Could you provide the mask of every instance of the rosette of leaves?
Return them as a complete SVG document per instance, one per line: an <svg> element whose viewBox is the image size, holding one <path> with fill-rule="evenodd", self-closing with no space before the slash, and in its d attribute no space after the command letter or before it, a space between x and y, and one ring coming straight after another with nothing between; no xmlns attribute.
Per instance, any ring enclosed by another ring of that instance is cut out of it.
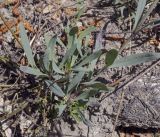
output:
<svg viewBox="0 0 160 137"><path fill-rule="evenodd" d="M22 24L20 24L21 36L21 41L28 60L28 66L20 66L20 68L23 72L34 75L43 80L43 83L56 98L56 105L55 110L58 110L57 116L61 116L65 111L69 111L69 113L72 117L78 121L82 120L85 121L83 114L83 112L86 108L90 97L94 97L98 92L108 92L109 90L106 85L97 81L93 81L94 67L96 67L90 64L96 59L98 60L102 55L106 54L107 51L103 50L99 50L92 53L89 47L85 46L89 44L89 36L94 29L95 31L95 27L89 27L85 30L80 32L79 31L77 26L71 27L66 27L65 32L67 35L67 41L65 44L56 36L50 38L47 36L45 36L46 48L45 54L41 57L35 62L29 43L25 30ZM59 59L56 53L56 45L64 48L65 52L64 56ZM110 60L109 65L113 63ZM118 52L116 50L116 57Z"/></svg>
<svg viewBox="0 0 160 137"><path fill-rule="evenodd" d="M117 58L118 56L118 50L112 49L109 51L98 49L93 52L87 47L91 33L97 28L91 26L80 32L77 26L67 26L65 29L67 39L65 43L62 42L59 37L55 36L50 38L49 36L45 36L46 50L43 56L41 56L35 60L31 49L29 45L29 41L26 34L24 27L22 23L20 23L20 32L21 40L23 47L25 53L28 60L28 66L20 66L20 70L26 73L37 76L45 87L47 87L46 92L49 91L54 98L54 103L56 102L54 111L56 111L57 117L61 117L66 111L69 115L77 121L82 121L89 126L90 122L84 117L83 111L85 111L90 98L95 96L98 92L107 92L111 89L103 83L99 82L95 77L97 72L95 68L97 64L92 62L98 62L101 56L105 56L105 60L106 66L102 70L109 68L125 66L134 65L142 63L147 61L151 61L160 58L160 53L143 53L121 58ZM56 47L59 46L63 48L65 53L60 59L56 53Z"/></svg>

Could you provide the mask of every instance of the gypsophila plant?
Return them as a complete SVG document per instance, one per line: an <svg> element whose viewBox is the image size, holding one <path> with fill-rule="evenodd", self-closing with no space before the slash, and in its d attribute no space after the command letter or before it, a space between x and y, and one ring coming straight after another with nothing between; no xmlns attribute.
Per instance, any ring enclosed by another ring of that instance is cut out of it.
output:
<svg viewBox="0 0 160 137"><path fill-rule="evenodd" d="M31 49L29 45L29 41L26 34L24 27L22 23L20 23L20 32L21 40L26 56L28 60L28 66L20 66L20 70L26 73L36 76L45 92L46 92L51 96L46 99L50 99L53 107L52 112L50 112L50 115L54 114L56 118L57 117L61 117L65 113L77 121L82 121L89 126L92 124L86 119L83 112L87 109L90 99L90 98L95 97L96 94L102 92L107 92L111 91L111 88L97 80L98 76L103 70L118 67L134 65L153 60L160 58L160 53L142 53L121 58L122 57L118 57L118 52L115 48L108 51L104 49L97 49L93 51L88 46L91 33L97 29L95 27L91 26L82 31L80 31L75 21L65 27L66 41L64 42L56 35L52 37L45 35L45 41L46 49L45 53L41 56L34 57ZM96 64L102 56L105 56L105 65L102 69L97 72L96 68ZM57 46L64 50L64 54L60 56L56 52ZM83 12L83 9L80 9L78 13L76 14L75 18L76 22L80 17ZM137 26L137 21L135 21L135 26Z"/></svg>

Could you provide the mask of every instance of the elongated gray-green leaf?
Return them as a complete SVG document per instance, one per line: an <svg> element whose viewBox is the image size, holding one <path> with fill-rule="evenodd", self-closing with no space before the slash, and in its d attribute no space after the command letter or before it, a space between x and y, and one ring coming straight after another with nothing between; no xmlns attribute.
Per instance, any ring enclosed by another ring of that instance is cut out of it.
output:
<svg viewBox="0 0 160 137"><path fill-rule="evenodd" d="M75 42L75 38L78 32L78 27L77 26L75 27L70 28L70 30L68 34L67 33L67 38L68 42L67 47L68 49L72 47L73 46Z"/></svg>
<svg viewBox="0 0 160 137"><path fill-rule="evenodd" d="M139 53L141 54L137 54L128 56L118 59L116 59L112 65L108 67L111 68L120 67L124 66L128 66L135 65L147 62L156 60L160 58L160 53Z"/></svg>
<svg viewBox="0 0 160 137"><path fill-rule="evenodd" d="M142 16L146 3L147 0L139 0L138 3L138 5L135 18L135 22L133 28L133 32L135 30L137 26L139 21Z"/></svg>
<svg viewBox="0 0 160 137"><path fill-rule="evenodd" d="M49 55L48 51L46 51L43 57L43 62L41 63L43 63L46 70L49 71L50 62L49 59Z"/></svg>
<svg viewBox="0 0 160 137"><path fill-rule="evenodd" d="M87 91L83 91L80 95L75 98L75 100L85 100L90 98L88 97L92 97L98 93L98 90L89 90Z"/></svg>
<svg viewBox="0 0 160 137"><path fill-rule="evenodd" d="M43 63L46 70L49 71L49 67L50 63L49 58L49 52L48 48L49 42L51 38L51 36L50 36L46 33L44 36L45 44L47 47L47 48L43 57Z"/></svg>
<svg viewBox="0 0 160 137"><path fill-rule="evenodd" d="M85 37L88 35L95 30L96 30L96 27L92 26L90 27L89 27L80 33L79 37L78 38L79 40L83 40L81 39Z"/></svg>
<svg viewBox="0 0 160 137"><path fill-rule="evenodd" d="M59 111L58 116L61 116L63 113L67 106L67 104L60 104L58 107Z"/></svg>
<svg viewBox="0 0 160 137"><path fill-rule="evenodd" d="M75 68L80 67L89 63L95 59L99 58L101 56L103 52L100 50L98 51L97 51L88 56L80 63L76 66L75 67Z"/></svg>
<svg viewBox="0 0 160 137"><path fill-rule="evenodd" d="M53 36L55 37L51 38L48 44L47 51L48 49L49 56L49 60L52 61L53 61L55 56L54 55L54 48L53 48L55 45L57 40L57 36Z"/></svg>
<svg viewBox="0 0 160 137"><path fill-rule="evenodd" d="M89 43L90 39L90 35L87 35L85 39L85 45L83 46L87 47Z"/></svg>
<svg viewBox="0 0 160 137"><path fill-rule="evenodd" d="M55 52L54 47L56 43L57 39L57 36L55 36L52 38L50 38L50 37L46 35L45 37L45 41L47 46L47 48L44 55L43 60L44 65L47 71L48 70L49 71L50 64L52 61L52 65L54 61L55 63Z"/></svg>
<svg viewBox="0 0 160 137"><path fill-rule="evenodd" d="M143 24L143 28L148 27L146 28L151 28L152 26L152 28L160 25L160 19L155 19L157 20L154 20L144 25Z"/></svg>
<svg viewBox="0 0 160 137"><path fill-rule="evenodd" d="M27 57L29 63L32 67L36 67L34 59L30 45L26 32L26 31L22 23L19 24L20 32L21 42L25 53Z"/></svg>
<svg viewBox="0 0 160 137"><path fill-rule="evenodd" d="M66 47L60 38L57 37L57 41L66 51Z"/></svg>
<svg viewBox="0 0 160 137"><path fill-rule="evenodd" d="M64 73L57 65L53 60L52 65L52 67L54 71L60 74L64 74Z"/></svg>
<svg viewBox="0 0 160 137"><path fill-rule="evenodd" d="M51 36L50 35L46 33L47 34L44 34L45 45L48 46L49 44L49 40L50 42Z"/></svg>
<svg viewBox="0 0 160 137"><path fill-rule="evenodd" d="M26 66L20 66L20 70L26 73L38 76L47 76L47 75L43 73L37 68L33 68Z"/></svg>
<svg viewBox="0 0 160 137"><path fill-rule="evenodd" d="M152 2L152 4L149 8L148 10L139 22L138 25L138 29L140 29L142 28L142 25L147 25L145 24L144 24L146 19L147 19L150 14L156 6L159 1L160 0L154 0L156 1ZM140 27L141 28L139 28L139 27ZM136 30L137 32L137 29Z"/></svg>
<svg viewBox="0 0 160 137"><path fill-rule="evenodd" d="M86 72L81 72L77 73L77 74L72 80L69 84L68 88L67 93L73 88L80 83L85 73Z"/></svg>
<svg viewBox="0 0 160 137"><path fill-rule="evenodd" d="M72 70L76 71L80 71L89 72L93 70L89 67L75 67L77 68L73 68Z"/></svg>
<svg viewBox="0 0 160 137"><path fill-rule="evenodd" d="M50 90L56 95L60 97L64 97L65 95L61 88L55 83L53 83L53 82L49 80L45 80L46 83Z"/></svg>
<svg viewBox="0 0 160 137"><path fill-rule="evenodd" d="M74 66L75 63L78 57L78 55L73 55L72 58L71 63L71 67Z"/></svg>
<svg viewBox="0 0 160 137"><path fill-rule="evenodd" d="M63 58L61 63L60 64L60 68L64 65L69 58L73 55L76 49L76 46L75 45L71 45L73 46L68 50L67 51L64 57Z"/></svg>
<svg viewBox="0 0 160 137"><path fill-rule="evenodd" d="M85 11L85 7L81 7L83 8L79 9L76 15L77 20L79 20L81 16Z"/></svg>
<svg viewBox="0 0 160 137"><path fill-rule="evenodd" d="M77 41L79 40L75 39L76 43L77 49L81 57L83 56L82 51L81 52L82 44L81 46L82 41Z"/></svg>

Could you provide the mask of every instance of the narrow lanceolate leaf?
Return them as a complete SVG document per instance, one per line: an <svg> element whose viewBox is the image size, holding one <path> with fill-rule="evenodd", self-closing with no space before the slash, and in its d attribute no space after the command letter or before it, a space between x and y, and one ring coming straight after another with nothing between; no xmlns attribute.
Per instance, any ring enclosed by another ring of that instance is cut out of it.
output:
<svg viewBox="0 0 160 137"><path fill-rule="evenodd" d="M43 63L46 70L49 71L50 62L49 59L49 55L48 51L46 51L43 57L43 62L41 63Z"/></svg>
<svg viewBox="0 0 160 137"><path fill-rule="evenodd" d="M89 44L90 39L90 35L87 35L85 39L85 45L83 46L87 47Z"/></svg>
<svg viewBox="0 0 160 137"><path fill-rule="evenodd" d="M80 67L89 63L95 59L99 58L102 54L103 53L100 49L99 51L95 52L88 56L80 63L76 66L75 67L75 68Z"/></svg>
<svg viewBox="0 0 160 137"><path fill-rule="evenodd" d="M43 63L46 70L49 71L49 67L50 63L49 58L49 52L48 48L49 42L51 38L51 36L50 36L46 33L44 36L45 44L47 47L47 48L43 57L43 62L41 63Z"/></svg>
<svg viewBox="0 0 160 137"><path fill-rule="evenodd" d="M149 8L148 10L139 22L138 25L138 29L140 29L141 29L142 25L145 25L144 22L145 24L145 21L153 10L156 6L159 1L160 0L155 0ZM140 27L141 28L139 28L139 27ZM136 30L137 32L137 29Z"/></svg>
<svg viewBox="0 0 160 137"><path fill-rule="evenodd" d="M103 83L95 83L88 86L91 87L95 89L107 91L110 91L110 89L108 89L106 85Z"/></svg>
<svg viewBox="0 0 160 137"><path fill-rule="evenodd" d="M80 33L78 39L81 40L88 35L90 35L90 33L94 31L95 29L96 31L96 27L92 26L90 27L89 27Z"/></svg>
<svg viewBox="0 0 160 137"><path fill-rule="evenodd" d="M160 25L160 19L155 19L157 20L154 20L144 25L143 26L144 29L145 27L148 28L152 28Z"/></svg>
<svg viewBox="0 0 160 137"><path fill-rule="evenodd" d="M55 54L54 47L56 43L57 37L57 36L52 37L54 38L50 38L50 37L46 35L45 37L45 41L47 46L47 48L44 55L43 60L44 65L47 71L49 71L50 66L51 62L54 62L55 60Z"/></svg>
<svg viewBox="0 0 160 137"><path fill-rule="evenodd" d="M71 63L71 67L74 65L78 57L78 55L73 55L72 58Z"/></svg>
<svg viewBox="0 0 160 137"><path fill-rule="evenodd" d="M59 116L61 116L65 109L66 109L67 105L65 104L60 104L58 107L59 110L58 115Z"/></svg>
<svg viewBox="0 0 160 137"><path fill-rule="evenodd" d="M20 66L20 70L26 73L38 76L48 76L46 74L42 73L39 69L35 68L33 68L26 66Z"/></svg>
<svg viewBox="0 0 160 137"><path fill-rule="evenodd" d="M75 40L77 48L78 51L81 57L83 56L81 48L82 48L82 44L81 46L82 41L78 41L76 38Z"/></svg>
<svg viewBox="0 0 160 137"><path fill-rule="evenodd" d="M107 67L113 64L118 55L118 51L114 49L112 49L106 53L105 62L105 63Z"/></svg>
<svg viewBox="0 0 160 137"><path fill-rule="evenodd" d="M70 48L74 45L75 41L76 34L78 33L78 27L72 27L67 35L68 45L67 43L67 48Z"/></svg>
<svg viewBox="0 0 160 137"><path fill-rule="evenodd" d="M46 83L50 90L56 95L60 97L64 97L65 95L61 88L55 83L53 83L53 82L49 80L45 80Z"/></svg>
<svg viewBox="0 0 160 137"><path fill-rule="evenodd" d="M53 60L52 65L52 69L56 72L60 74L64 74L64 73L57 65Z"/></svg>
<svg viewBox="0 0 160 137"><path fill-rule="evenodd" d="M57 37L57 43L60 44L66 51L66 47L60 38Z"/></svg>
<svg viewBox="0 0 160 137"><path fill-rule="evenodd" d="M85 11L85 7L84 7L80 9L79 9L77 14L74 16L78 19L76 20L79 20L81 16Z"/></svg>
<svg viewBox="0 0 160 137"><path fill-rule="evenodd" d="M128 56L118 59L117 58L111 66L108 67L111 68L117 67L128 66L135 65L147 62L156 60L160 58L160 53L139 53L141 54L137 54Z"/></svg>
<svg viewBox="0 0 160 137"><path fill-rule="evenodd" d="M73 88L78 85L81 81L85 73L86 72L81 72L77 73L77 74L72 80L69 84L68 88L67 93Z"/></svg>
<svg viewBox="0 0 160 137"><path fill-rule="evenodd" d="M51 38L48 44L47 48L49 55L49 60L52 61L53 61L55 56L54 55L54 46L56 45L57 37L58 36L53 36L55 37Z"/></svg>
<svg viewBox="0 0 160 137"><path fill-rule="evenodd" d="M85 88L91 87L96 90L97 90L97 89L102 91L103 92L113 91L114 89L114 88L106 86L105 84L97 81L92 81L88 82L81 83L83 84L87 87Z"/></svg>
<svg viewBox="0 0 160 137"><path fill-rule="evenodd" d="M33 67L37 66L35 64L35 63L34 59L30 45L26 32L26 31L22 23L19 24L20 32L21 42L25 53L27 57L29 64Z"/></svg>
<svg viewBox="0 0 160 137"><path fill-rule="evenodd" d="M44 38L45 44L47 47L51 38L51 36L46 33L45 35L44 33Z"/></svg>
<svg viewBox="0 0 160 137"><path fill-rule="evenodd" d="M88 99L90 98L88 97L92 97L96 95L99 91L97 90L89 90L87 91L83 91L79 96L75 98L76 102L78 100L84 100L84 101Z"/></svg>
<svg viewBox="0 0 160 137"><path fill-rule="evenodd" d="M89 67L75 67L77 68L73 68L72 70L77 71L90 72L92 69Z"/></svg>
<svg viewBox="0 0 160 137"><path fill-rule="evenodd" d="M74 53L76 49L76 46L75 45L71 45L73 46L68 50L67 51L64 57L63 58L61 63L60 64L60 68L64 67L63 66L66 62Z"/></svg>
<svg viewBox="0 0 160 137"><path fill-rule="evenodd" d="M138 3L138 5L135 18L135 22L133 28L133 32L135 30L142 16L146 3L147 0L139 0Z"/></svg>

